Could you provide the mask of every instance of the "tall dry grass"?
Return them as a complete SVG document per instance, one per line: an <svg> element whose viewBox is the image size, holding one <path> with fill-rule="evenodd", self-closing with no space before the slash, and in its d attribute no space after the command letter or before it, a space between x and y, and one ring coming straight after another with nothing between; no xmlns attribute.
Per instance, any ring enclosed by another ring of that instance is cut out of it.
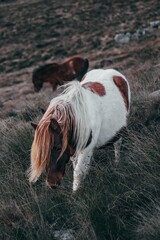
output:
<svg viewBox="0 0 160 240"><path fill-rule="evenodd" d="M33 138L34 132L30 125L30 120L37 120L42 113L28 109L26 109L21 115L14 118L9 118L0 122L0 133L1 185L0 199L1 203L1 239L31 239L57 239L54 231L71 229L75 240L97 240L160 240L160 234L160 145L160 101L157 97L153 99L147 96L151 92L160 88L160 83L155 72L152 71L147 74L140 74L135 81L131 83L132 95L132 103L128 129L128 134L125 136L121 153L121 160L118 165L114 165L114 155L113 148L111 147L95 151L89 174L85 180L82 187L77 193L73 195L71 190L72 184L72 167L69 163L63 184L58 190L51 190L46 187L44 182L45 178L45 173L35 185L30 185L26 175L26 171L30 163L30 151Z"/></svg>

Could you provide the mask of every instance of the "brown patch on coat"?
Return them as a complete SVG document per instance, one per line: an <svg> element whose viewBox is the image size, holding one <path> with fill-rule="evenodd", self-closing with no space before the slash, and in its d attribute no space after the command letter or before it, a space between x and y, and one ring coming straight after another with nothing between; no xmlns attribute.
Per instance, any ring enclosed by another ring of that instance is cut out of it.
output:
<svg viewBox="0 0 160 240"><path fill-rule="evenodd" d="M120 76L113 76L113 80L115 84L118 88L123 98L127 111L128 111L129 107L129 103L128 92L128 86L126 80Z"/></svg>
<svg viewBox="0 0 160 240"><path fill-rule="evenodd" d="M83 87L88 89L94 93L99 95L100 96L104 96L106 93L104 86L100 83L96 82L88 82L86 83L85 83L82 85Z"/></svg>

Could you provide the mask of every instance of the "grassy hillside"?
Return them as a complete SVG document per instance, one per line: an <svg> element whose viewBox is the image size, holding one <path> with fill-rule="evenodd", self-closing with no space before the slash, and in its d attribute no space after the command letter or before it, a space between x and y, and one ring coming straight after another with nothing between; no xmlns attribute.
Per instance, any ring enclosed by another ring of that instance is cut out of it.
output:
<svg viewBox="0 0 160 240"><path fill-rule="evenodd" d="M154 85L150 84L147 78L151 73L139 75L136 80L136 85L141 86L139 92L133 84L132 89L132 101L131 112L129 120L128 134L125 138L121 154L121 160L116 167L114 163L114 155L112 147L95 151L90 172L84 182L83 186L77 194L73 195L71 190L72 184L72 166L68 164L67 173L63 184L58 190L51 190L44 186L45 175L34 185L29 185L26 175L26 171L29 165L30 151L34 133L30 125L30 120L38 120L42 115L41 111L31 108L25 109L19 117L13 117L1 121L1 151L0 155L1 163L1 207L2 239L55 239L55 230L72 230L72 235L77 239L115 239L158 240L160 236L160 206L159 202L160 194L160 105L160 99L156 98L149 98L147 92L154 89ZM154 84L155 77L151 80ZM160 81L158 85L160 89ZM143 81L143 88L141 85Z"/></svg>
<svg viewBox="0 0 160 240"><path fill-rule="evenodd" d="M76 1L70 0L66 1L18 0L0 1L0 151L0 239L7 240L54 240L74 240L160 240L160 97L151 97L150 93L160 89L160 72L159 68L160 44L160 29L156 26L137 39L124 44L116 42L114 38L116 34L129 32L132 34L149 26L151 22L159 20L160 10L158 0L117 1L89 0ZM76 194L72 194L72 166L69 162L63 184L56 190L51 190L45 186L45 172L36 184L30 185L27 178L26 172L30 163L30 151L34 133L30 121L38 122L42 115L42 110L48 106L50 100L55 96L47 83L40 93L34 93L31 78L33 69L42 64L52 62L58 62L72 55L80 55L89 59L90 63L90 69L97 68L116 68L126 75L131 87L131 110L128 122L128 133L125 137L121 151L121 160L118 165L114 165L114 153L112 147L95 151L90 171L81 188Z"/></svg>

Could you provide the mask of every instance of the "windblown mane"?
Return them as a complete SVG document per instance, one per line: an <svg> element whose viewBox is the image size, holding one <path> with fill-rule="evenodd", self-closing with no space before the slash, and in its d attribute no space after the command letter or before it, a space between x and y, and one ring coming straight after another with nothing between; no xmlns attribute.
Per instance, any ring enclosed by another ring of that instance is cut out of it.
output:
<svg viewBox="0 0 160 240"><path fill-rule="evenodd" d="M34 182L38 179L46 165L50 157L51 149L51 134L49 130L49 128L52 116L52 109L48 108L48 109L39 123L35 131L34 140L32 144L31 153L31 166L29 170L29 178L30 182Z"/></svg>
<svg viewBox="0 0 160 240"><path fill-rule="evenodd" d="M56 119L61 128L62 134L63 132L62 149L60 155L61 156L64 152L67 146L68 142L68 133L71 126L73 127L73 136L76 143L76 150L75 155L77 155L86 145L90 135L90 129L88 123L89 119L88 118L88 113L86 105L86 101L85 97L86 91L80 84L79 82L75 81L65 85L65 89L62 94L55 98L53 98L46 112L36 128L34 139L32 146L31 153L31 167L29 171L29 178L30 182L34 182L38 179L42 172L44 170L50 159L51 150L54 143L54 139L50 130L49 127L52 119Z"/></svg>

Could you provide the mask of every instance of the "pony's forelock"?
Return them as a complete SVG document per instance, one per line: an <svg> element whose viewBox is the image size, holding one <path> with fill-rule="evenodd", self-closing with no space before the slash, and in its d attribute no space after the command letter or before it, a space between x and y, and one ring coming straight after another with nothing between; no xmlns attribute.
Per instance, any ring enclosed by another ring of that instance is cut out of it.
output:
<svg viewBox="0 0 160 240"><path fill-rule="evenodd" d="M48 108L48 109L39 123L35 131L34 139L33 142L31 150L31 166L29 170L29 181L32 182L36 182L39 177L46 166L47 165L50 158L51 150L51 145L53 141L53 139L51 136L51 134L50 129L49 129L52 117L52 109Z"/></svg>

